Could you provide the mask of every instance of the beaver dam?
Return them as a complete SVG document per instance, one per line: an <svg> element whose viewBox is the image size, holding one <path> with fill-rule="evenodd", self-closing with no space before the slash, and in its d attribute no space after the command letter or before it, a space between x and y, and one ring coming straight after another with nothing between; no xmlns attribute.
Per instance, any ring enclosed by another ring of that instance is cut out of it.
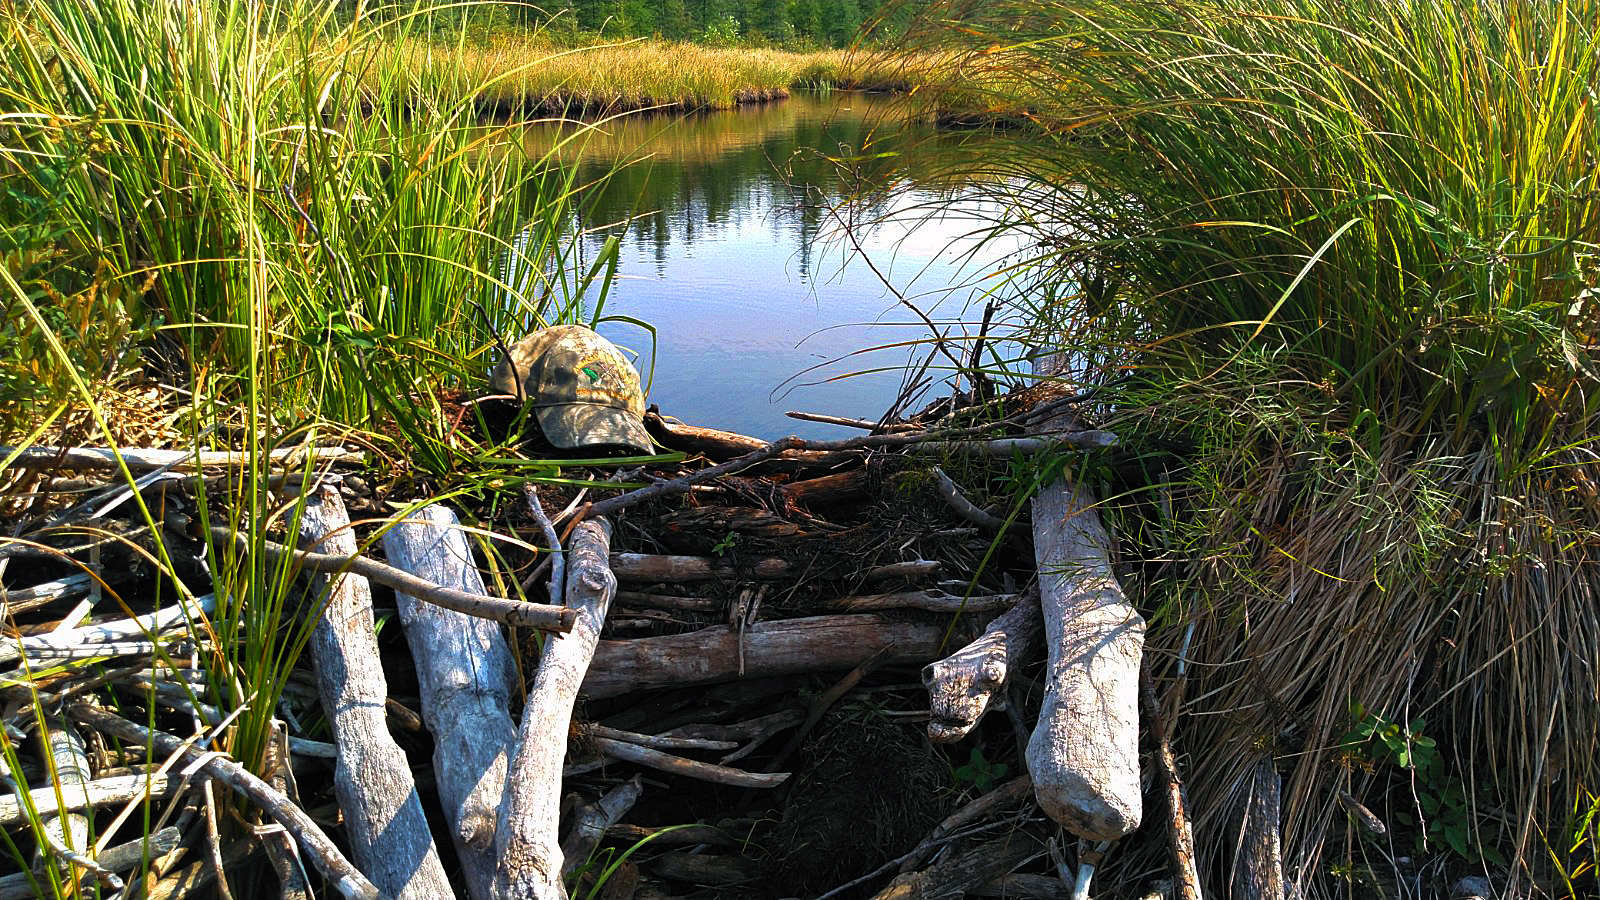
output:
<svg viewBox="0 0 1600 900"><path fill-rule="evenodd" d="M12 779L62 787L5 799L10 841L69 862L86 887L132 881L150 897L263 895L275 872L287 897L311 884L351 896L827 897L1068 896L1119 843L1149 844L1159 862L1172 830L1181 863L1117 875L1123 886L1195 884L1180 806L1161 800L1173 774L1150 684L1145 684L1153 785L1141 786L1137 709L1143 621L1122 596L1090 490L1072 482L1073 459L1116 442L1088 424L1088 394L1044 382L1008 395L941 404L896 425L835 420L859 431L839 441L764 441L646 414L651 437L673 454L642 464L573 460L560 482L414 508L344 447L284 447L253 512L269 525L253 547L240 526L246 511L206 508L206 489L236 477L237 454L38 447L12 452L16 495L35 499L11 525L27 538L5 546ZM265 782L211 744L249 688L209 682L202 659L238 637L212 630L206 547L301 581L281 629L317 622L301 662L282 686L277 732L263 741ZM457 407L469 427L505 428L515 404L491 399ZM0 878L0 896L27 896L44 869ZM51 825L42 833L21 829L26 801ZM151 527L161 530L170 560L154 560ZM115 466L126 464L139 490L120 488ZM298 522L277 514L304 498ZM1077 609L1063 634L1063 603Z"/></svg>

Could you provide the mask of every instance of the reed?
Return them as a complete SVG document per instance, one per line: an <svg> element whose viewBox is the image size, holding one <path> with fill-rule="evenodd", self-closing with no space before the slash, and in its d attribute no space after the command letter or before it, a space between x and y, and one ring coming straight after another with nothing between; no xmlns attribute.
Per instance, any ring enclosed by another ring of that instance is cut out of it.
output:
<svg viewBox="0 0 1600 900"><path fill-rule="evenodd" d="M1193 761L1188 780L1203 848L1226 863L1253 761L1267 754L1286 772L1285 848L1292 875L1308 890L1329 893L1362 862L1360 829L1338 804L1343 791L1386 817L1406 851L1517 863L1515 878L1541 874L1545 832L1558 835L1600 781L1600 677L1589 663L1600 645L1595 540L1600 534L1600 469L1595 468L1596 326L1600 297L1600 197L1593 182L1600 145L1593 86L1600 77L1600 6L1591 0L1183 2L942 3L913 51L956 58L965 109L1022 110L1035 133L982 163L1007 178L998 230L1031 234L1036 253L1008 273L1014 291L1033 300L1034 339L1076 353L1090 378L1131 373L1103 409L1132 450L1105 474L1123 490L1126 549L1152 560L1143 570L1155 671L1173 679L1179 648L1189 646L1181 742ZM1433 783L1374 748L1372 722L1395 724L1407 743L1420 720L1439 749Z"/></svg>
<svg viewBox="0 0 1600 900"><path fill-rule="evenodd" d="M520 151L515 125L484 129L471 102L400 78L380 64L397 26L333 21L330 4L106 0L94 3L0 5L0 443L148 443L248 451L252 459L225 490L201 491L191 512L202 524L225 525L258 546L269 529L296 529L300 500L281 505L255 487L268 473L267 451L299 441L345 440L367 447L380 471L432 479L439 490L474 491L491 478L549 475L553 466L474 441L442 413L442 396L482 380L500 339L550 320L590 321L599 316L614 254L577 266L572 250L575 213L568 170ZM216 741L218 747L252 768L262 764L280 691L316 619L293 606L295 572L285 563L224 543L203 548L220 607L209 624L201 699L225 711L244 710ZM160 573L148 596L121 598L138 607L186 590L160 526L161 517L136 491L130 500L155 536L147 554ZM23 509L11 492L28 479L0 459L0 494L10 515ZM51 872L45 888L64 895L77 889Z"/></svg>

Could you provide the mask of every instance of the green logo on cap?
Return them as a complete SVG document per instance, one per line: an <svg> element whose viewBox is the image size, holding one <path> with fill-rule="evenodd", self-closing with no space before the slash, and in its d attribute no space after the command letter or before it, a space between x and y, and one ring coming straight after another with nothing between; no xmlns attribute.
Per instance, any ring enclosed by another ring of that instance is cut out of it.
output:
<svg viewBox="0 0 1600 900"><path fill-rule="evenodd" d="M591 384L598 383L600 379L600 374L593 367L582 367L582 372L589 377Z"/></svg>

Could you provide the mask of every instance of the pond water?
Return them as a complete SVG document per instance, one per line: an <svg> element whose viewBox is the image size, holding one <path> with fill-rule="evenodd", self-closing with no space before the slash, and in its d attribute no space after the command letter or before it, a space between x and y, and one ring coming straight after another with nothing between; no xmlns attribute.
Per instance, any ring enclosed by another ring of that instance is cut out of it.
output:
<svg viewBox="0 0 1600 900"><path fill-rule="evenodd" d="M928 161L985 136L945 132L906 119L893 99L837 91L827 95L800 95L782 103L686 117L646 116L613 120L587 135L578 166L583 183L631 159L584 202L584 252L593 255L611 235L620 238L619 277L602 311L649 322L655 334L621 321L602 322L600 332L638 356L652 402L683 421L772 439L791 433L814 437L841 437L843 429L785 418L790 409L875 420L894 404L909 378L929 355L932 330L896 296L906 297L950 335L976 334L993 274L1013 248L973 237L986 219L985 202L966 186L941 182ZM892 183L894 192L856 190L822 154L870 156L874 189ZM940 355L925 373L932 386L906 407L912 411L946 392L952 364ZM537 152L561 136L554 126L536 126L526 138ZM840 226L845 220L861 224L848 239ZM844 206L847 197L871 195Z"/></svg>

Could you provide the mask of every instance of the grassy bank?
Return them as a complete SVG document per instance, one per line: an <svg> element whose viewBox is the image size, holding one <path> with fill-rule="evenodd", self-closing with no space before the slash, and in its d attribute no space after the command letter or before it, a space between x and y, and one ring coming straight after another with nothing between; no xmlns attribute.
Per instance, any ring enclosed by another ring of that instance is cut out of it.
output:
<svg viewBox="0 0 1600 900"><path fill-rule="evenodd" d="M908 91L925 81L926 64L909 65L880 55L842 51L799 53L768 49L713 48L694 44L642 41L566 49L532 38L501 37L487 45L444 45L434 40L399 36L387 41L374 66L406 87L428 95L473 100L481 111L503 114L612 113L645 109L678 110L722 109L785 98L792 91L830 88Z"/></svg>
<svg viewBox="0 0 1600 900"><path fill-rule="evenodd" d="M600 310L583 302L587 274L570 263L572 202L562 170L521 154L515 136L481 126L472 103L384 73L374 62L388 47L374 34L328 21L326 5L108 1L90 4L5 4L0 19L0 444L135 445L245 451L247 463L180 502L197 523L197 540L161 526L173 503L136 491L125 497L143 536L113 542L107 552L131 555L128 572L148 572L137 591L108 589L108 607L142 613L186 593L221 597L193 660L204 673L195 695L236 717L215 736L214 748L258 771L265 766L276 703L314 620L295 608L296 573L258 551L267 533L293 534L303 499L269 496L267 451L293 444L343 442L365 448L372 475L406 481L411 497L551 475L555 469L505 446L479 443L442 412L442 397L482 380L501 336L520 334L536 321L592 319ZM55 546L97 526L92 516L60 515L76 498L0 454L0 512L25 546ZM8 678L3 688L22 729L43 736L55 729L24 679ZM67 552L0 562L8 579L80 571ZM44 827L37 815L3 837L18 870L31 870ZM33 763L35 741L8 727L0 753L12 774ZM40 895L77 894L63 867L47 862L34 871ZM171 728L150 699L123 694L122 706ZM98 670L92 663L42 671L59 684ZM232 529L244 544L212 543L204 524ZM149 824L136 814L119 841ZM222 814L224 832L240 827Z"/></svg>
<svg viewBox="0 0 1600 900"><path fill-rule="evenodd" d="M1201 848L1225 872L1253 768L1264 758L1284 774L1284 855L1290 877L1315 896L1381 894L1406 874L1395 855L1441 879L1477 869L1561 897L1580 892L1595 852L1593 793L1600 789L1600 682L1592 663L1599 642L1600 520L1594 398L1599 390L1600 200L1594 181L1600 141L1595 102L1600 9L1590 0L1422 4L1387 2L1047 3L944 4L932 15L963 26L927 29L915 52L953 54L966 84L1008 87L962 100L989 109L1026 107L1041 133L988 161L1009 176L1008 215L994 227L1034 235L1037 256L1009 274L1037 303L1038 339L1079 353L1092 381L1131 374L1103 409L1131 454L1104 476L1122 497L1124 551L1139 560L1154 671L1172 696ZM1387 839L1363 829L1350 800L1389 823ZM1127 857L1126 878L1151 859Z"/></svg>

